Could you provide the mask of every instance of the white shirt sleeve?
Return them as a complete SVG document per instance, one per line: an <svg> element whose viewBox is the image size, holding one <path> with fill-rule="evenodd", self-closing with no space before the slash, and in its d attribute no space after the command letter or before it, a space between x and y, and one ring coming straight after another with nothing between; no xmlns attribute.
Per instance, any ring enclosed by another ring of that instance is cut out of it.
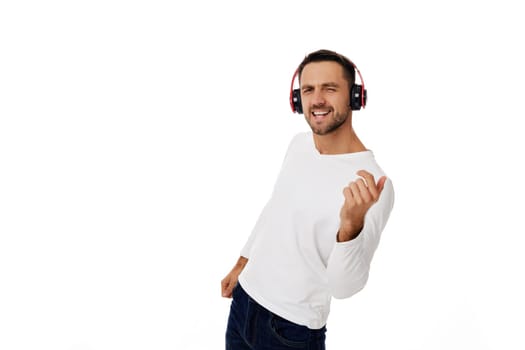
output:
<svg viewBox="0 0 525 350"><path fill-rule="evenodd" d="M250 252L257 234L258 228L261 222L263 222L268 219L266 219L265 214L267 210L268 202L263 209L249 237L242 249L240 255L246 258L250 259ZM284 164L286 162L287 158L290 153L292 148L297 141L301 136L304 137L305 133L297 133L292 139L289 144L282 163Z"/></svg>
<svg viewBox="0 0 525 350"><path fill-rule="evenodd" d="M394 203L394 194L393 185L388 178L379 199L368 211L365 217L364 227L359 235L352 240L345 242L336 242L328 260L327 268L328 282L329 288L333 297L338 299L347 298L359 292L365 285L368 279L371 261L380 239L381 234L387 222ZM335 239L336 233L333 234Z"/></svg>

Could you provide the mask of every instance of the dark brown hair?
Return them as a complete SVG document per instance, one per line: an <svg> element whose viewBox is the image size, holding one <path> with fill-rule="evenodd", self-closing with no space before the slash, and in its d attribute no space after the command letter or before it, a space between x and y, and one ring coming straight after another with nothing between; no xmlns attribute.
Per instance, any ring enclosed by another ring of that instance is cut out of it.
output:
<svg viewBox="0 0 525 350"><path fill-rule="evenodd" d="M298 77L300 82L301 75L303 70L306 65L313 62L317 62L330 61L335 62L339 64L343 67L345 79L348 81L348 87L350 92L355 81L355 64L346 57L333 51L329 50L322 49L311 53L307 55L301 63L298 68Z"/></svg>

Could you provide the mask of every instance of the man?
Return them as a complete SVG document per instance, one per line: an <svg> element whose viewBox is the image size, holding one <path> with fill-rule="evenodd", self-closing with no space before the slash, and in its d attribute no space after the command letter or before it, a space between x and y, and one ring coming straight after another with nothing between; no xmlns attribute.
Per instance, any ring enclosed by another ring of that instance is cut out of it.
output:
<svg viewBox="0 0 525 350"><path fill-rule="evenodd" d="M373 153L364 146L352 128L352 109L357 110L366 103L366 91L363 86L355 84L355 71L359 72L352 62L334 51L320 50L307 55L296 71L301 89L291 94L295 100L291 109L303 112L312 132L298 134L291 141L272 195L262 212L234 268L221 282L222 295L229 298L233 296L226 334L226 350L257 349L325 349L325 332L331 297L347 298L361 290L367 282L371 260L393 206L394 194L392 185L374 159Z"/></svg>

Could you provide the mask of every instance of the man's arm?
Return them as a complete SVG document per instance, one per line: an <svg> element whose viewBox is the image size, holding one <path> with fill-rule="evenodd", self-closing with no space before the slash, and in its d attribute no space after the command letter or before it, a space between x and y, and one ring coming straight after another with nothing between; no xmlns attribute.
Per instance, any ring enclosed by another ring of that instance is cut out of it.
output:
<svg viewBox="0 0 525 350"><path fill-rule="evenodd" d="M341 221L336 243L328 260L327 270L329 287L333 296L338 299L350 297L362 289L367 283L371 260L380 240L381 234L388 220L394 201L394 194L391 181L386 181L386 177L381 177L376 184L372 175L361 171L357 173L364 178L352 183L344 189L345 201L341 209L340 215Z"/></svg>
<svg viewBox="0 0 525 350"><path fill-rule="evenodd" d="M226 298L232 298L232 292L238 281L238 277L246 265L248 261L248 259L242 256L240 256L236 264L228 274L221 282L222 296Z"/></svg>

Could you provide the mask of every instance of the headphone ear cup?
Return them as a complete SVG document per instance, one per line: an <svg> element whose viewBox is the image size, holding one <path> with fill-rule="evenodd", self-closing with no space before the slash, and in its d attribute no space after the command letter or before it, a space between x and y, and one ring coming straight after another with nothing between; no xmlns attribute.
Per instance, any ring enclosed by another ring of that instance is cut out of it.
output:
<svg viewBox="0 0 525 350"><path fill-rule="evenodd" d="M351 89L350 98L350 105L352 110L360 110L360 109L362 105L362 89L361 85L357 84L354 84Z"/></svg>
<svg viewBox="0 0 525 350"><path fill-rule="evenodd" d="M298 113L301 114L303 113L302 104L301 100L300 89L294 89L292 93L292 102L293 104L292 109L293 111Z"/></svg>

